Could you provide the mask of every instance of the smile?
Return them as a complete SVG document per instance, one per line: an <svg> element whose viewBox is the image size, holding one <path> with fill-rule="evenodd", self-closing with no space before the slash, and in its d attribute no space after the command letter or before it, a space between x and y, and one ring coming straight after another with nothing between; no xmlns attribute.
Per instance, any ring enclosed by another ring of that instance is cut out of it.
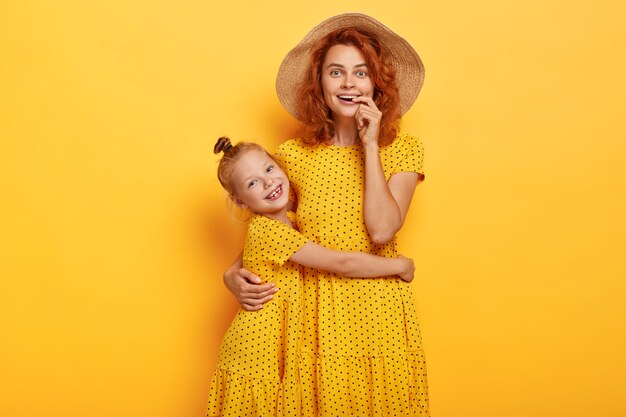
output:
<svg viewBox="0 0 626 417"><path fill-rule="evenodd" d="M353 100L359 96L356 95L341 95L337 96L340 100L348 102L353 102Z"/></svg>
<svg viewBox="0 0 626 417"><path fill-rule="evenodd" d="M275 200L282 196L282 185L280 185L270 193L266 198L266 199L271 200Z"/></svg>

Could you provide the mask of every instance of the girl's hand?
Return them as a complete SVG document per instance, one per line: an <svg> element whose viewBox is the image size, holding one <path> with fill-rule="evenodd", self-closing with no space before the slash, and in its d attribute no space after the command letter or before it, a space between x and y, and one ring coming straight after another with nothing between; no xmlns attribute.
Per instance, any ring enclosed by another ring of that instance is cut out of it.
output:
<svg viewBox="0 0 626 417"><path fill-rule="evenodd" d="M413 280L415 268L413 259L408 258L403 256L404 255L398 255L398 259L400 259L403 263L404 270L400 275L399 273L400 278L407 282L411 282Z"/></svg>
<svg viewBox="0 0 626 417"><path fill-rule="evenodd" d="M260 284L261 279L244 268L230 268L224 275L223 281L227 287L233 294L239 303L245 310L252 311L256 311L263 308L263 304L272 299L274 293L278 290L273 283L264 284Z"/></svg>
<svg viewBox="0 0 626 417"><path fill-rule="evenodd" d="M378 144L378 138L381 118L383 113L379 110L371 97L359 96L354 99L353 102L360 103L355 114L359 136L364 146L370 144Z"/></svg>

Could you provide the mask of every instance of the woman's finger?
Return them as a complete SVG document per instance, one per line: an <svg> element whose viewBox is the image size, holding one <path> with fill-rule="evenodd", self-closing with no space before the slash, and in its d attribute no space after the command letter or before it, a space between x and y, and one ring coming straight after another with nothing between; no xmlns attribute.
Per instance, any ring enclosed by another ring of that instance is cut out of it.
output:
<svg viewBox="0 0 626 417"><path fill-rule="evenodd" d="M359 106L357 110L356 115L358 118L365 118L369 120L370 121L378 121L382 118L382 113L378 111L373 110L363 106Z"/></svg>
<svg viewBox="0 0 626 417"><path fill-rule="evenodd" d="M262 285L245 283L241 287L241 294L252 295L259 295L266 292L270 292L277 287L273 283L261 284Z"/></svg>
<svg viewBox="0 0 626 417"><path fill-rule="evenodd" d="M377 109L365 106L366 105L360 104L358 109L356 111L364 114L368 114L374 116L382 116L382 112L381 112Z"/></svg>
<svg viewBox="0 0 626 417"><path fill-rule="evenodd" d="M251 272L244 268L239 269L239 275L247 281L253 284L259 284L263 281L260 278Z"/></svg>
<svg viewBox="0 0 626 417"><path fill-rule="evenodd" d="M365 96L360 96L358 97L357 97L352 100L353 102L362 103L366 105L367 107L372 108L378 110L378 109L373 99L373 98Z"/></svg>
<svg viewBox="0 0 626 417"><path fill-rule="evenodd" d="M251 299L257 300L262 299L274 294L277 290L276 288L272 288L262 292L250 292L242 293L242 298Z"/></svg>
<svg viewBox="0 0 626 417"><path fill-rule="evenodd" d="M263 308L263 304L254 306L249 304L242 304L242 306L245 310L250 311L257 311Z"/></svg>
<svg viewBox="0 0 626 417"><path fill-rule="evenodd" d="M243 303L254 306L265 304L273 299L273 294L271 294L259 299L250 298L242 299L242 305Z"/></svg>

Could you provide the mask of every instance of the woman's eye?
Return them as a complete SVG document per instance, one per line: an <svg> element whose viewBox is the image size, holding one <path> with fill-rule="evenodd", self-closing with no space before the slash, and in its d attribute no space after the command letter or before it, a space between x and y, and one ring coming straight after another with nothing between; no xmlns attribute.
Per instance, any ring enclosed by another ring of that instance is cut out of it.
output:
<svg viewBox="0 0 626 417"><path fill-rule="evenodd" d="M341 72L338 70L332 70L330 73L331 76L336 77L341 75Z"/></svg>
<svg viewBox="0 0 626 417"><path fill-rule="evenodd" d="M357 76L362 77L368 76L366 75L368 74L364 71L358 71L357 74Z"/></svg>

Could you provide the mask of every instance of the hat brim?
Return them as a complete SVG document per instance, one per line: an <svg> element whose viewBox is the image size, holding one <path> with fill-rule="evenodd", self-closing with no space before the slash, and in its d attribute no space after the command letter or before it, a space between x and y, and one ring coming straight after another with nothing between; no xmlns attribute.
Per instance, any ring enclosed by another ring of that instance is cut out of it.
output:
<svg viewBox="0 0 626 417"><path fill-rule="evenodd" d="M389 52L393 64L396 71L396 84L399 92L400 110L401 114L405 114L416 100L424 81L424 66L419 56L413 47L404 39L378 21L369 16L358 13L347 13L332 17L322 22L312 29L284 58L279 68L276 81L276 89L279 100L285 109L297 119L301 119L298 110L299 98L297 94L300 85L305 78L309 63L312 50L319 41L332 31L342 28L351 28L362 29L375 35Z"/></svg>

